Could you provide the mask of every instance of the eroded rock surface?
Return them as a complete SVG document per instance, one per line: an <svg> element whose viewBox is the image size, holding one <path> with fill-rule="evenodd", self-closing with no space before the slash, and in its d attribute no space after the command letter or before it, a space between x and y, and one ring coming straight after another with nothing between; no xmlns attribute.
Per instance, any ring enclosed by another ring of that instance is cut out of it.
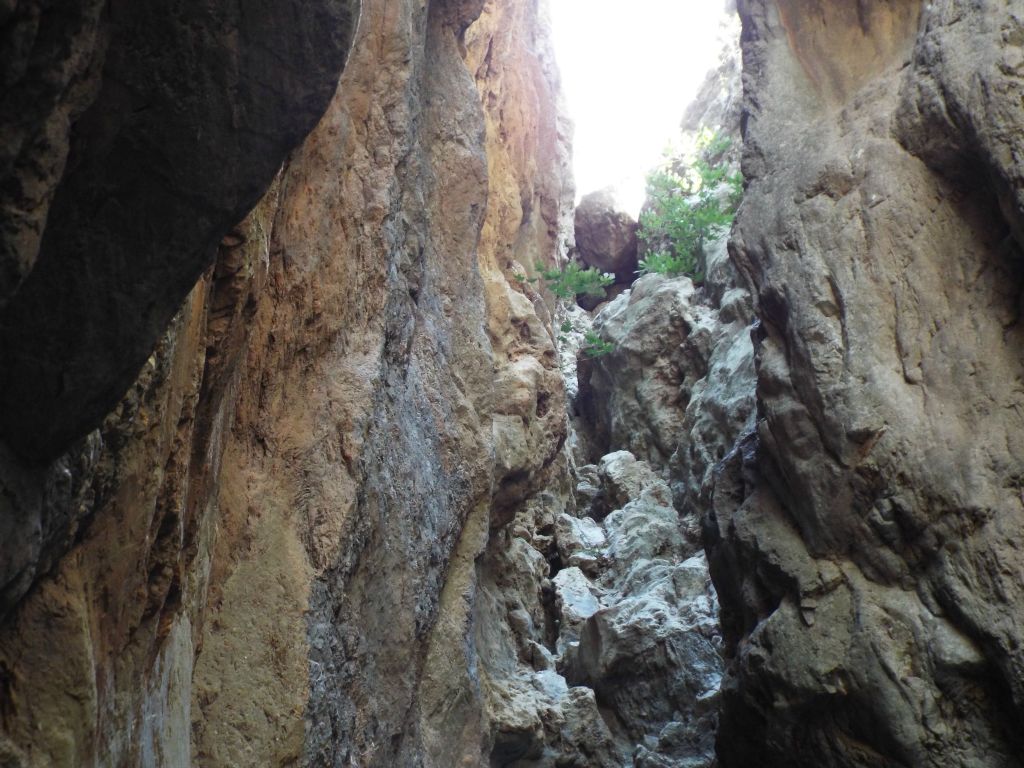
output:
<svg viewBox="0 0 1024 768"><path fill-rule="evenodd" d="M147 391L160 361L153 349L184 302L195 307L190 333L200 335L205 291L243 265L231 262L225 251L238 249L247 233L232 229L269 187L285 156L313 128L333 94L348 48L358 4L349 0L307 3L243 3L230 9L190 0L155 9L131 6L103 16L100 3L19 3L0 13L5 44L0 153L0 382L0 541L0 617L62 556L99 500L91 478L105 461L96 430L130 388ZM217 275L205 277L203 292L189 293L220 252ZM216 312L226 315L230 298L222 290Z"/></svg>
<svg viewBox="0 0 1024 768"><path fill-rule="evenodd" d="M496 729L492 764L502 766L664 766L668 768L711 766L713 758L717 695L721 678L717 605L701 546L686 534L697 526L697 519L682 519L672 504L670 487L646 464L624 450L605 456L599 464L579 469L584 491L573 496L544 494L525 505L488 551L483 571L477 635L491 717Z"/></svg>
<svg viewBox="0 0 1024 768"><path fill-rule="evenodd" d="M758 428L730 456L714 489L708 544L731 658L718 743L724 766L1017 766L1021 755L1020 542L1024 511L1018 485L1024 453L1021 390L1022 186L1022 15L1014 3L905 2L856 6L845 2L752 2L742 2L747 123L744 172L749 181L734 243L735 262L754 286L762 326L756 339Z"/></svg>
<svg viewBox="0 0 1024 768"><path fill-rule="evenodd" d="M510 279L518 263L557 262L571 242L572 187L567 171L567 127L557 111L557 81L538 9L527 4L367 1L346 71L325 116L244 223L221 238L217 263L196 286L127 397L79 451L39 472L14 464L3 482L33 502L16 501L19 510L41 505L71 512L27 531L28 558L5 542L2 565L14 578L0 637L0 754L15 765L473 765L486 762L495 739L483 703L472 633L478 558L495 530L555 472L565 434L563 392L548 311L541 296ZM72 548L62 559L41 550L46 535ZM565 737L591 744L582 714ZM330 53L305 40L302 51L329 62ZM323 33L339 31L330 18L320 17ZM587 709L574 693L566 712ZM296 98L306 91L282 80Z"/></svg>
<svg viewBox="0 0 1024 768"><path fill-rule="evenodd" d="M542 8L526 2L367 0L346 73L338 85L350 3L291 5L161 9L193 18L189 25L119 3L44 10L42 3L0 4L0 24L12 56L3 104L3 249L0 256L3 434L0 462L0 759L5 766L654 766L711 766L715 725L720 766L1016 766L1020 764L1022 441L1022 17L1012 3L745 0L746 194L729 260L723 239L703 253L704 282L648 275L592 318L578 309L555 308L522 276L537 262L563 264L574 239L565 123ZM687 117L687 128L735 125L735 101L723 95ZM590 327L616 347L609 355L576 358ZM326 116L278 174L279 162L335 92ZM196 44L184 59L154 48L153 24L165 39ZM725 57L710 82L736 78L735 60Z"/></svg>
<svg viewBox="0 0 1024 768"><path fill-rule="evenodd" d="M701 297L688 277L674 278L653 274L638 279L630 290L603 307L592 321L595 333L614 346L608 354L587 361L582 372L580 407L595 445L606 450L611 447L623 448L658 466L666 464L684 436L684 416L695 385L708 374L708 363L716 337L718 318L715 309Z"/></svg>
<svg viewBox="0 0 1024 768"><path fill-rule="evenodd" d="M0 262L0 437L15 453L34 461L51 461L98 425L126 392L202 272L213 262L218 242L263 196L285 157L313 128L332 96L346 56L358 8L358 0L273 1L251 0L227 6L207 0L173 0L157 7L128 3L109 9L94 0L61 4L33 1L8 4L0 12L4 52L4 91L0 105L0 162L2 226Z"/></svg>

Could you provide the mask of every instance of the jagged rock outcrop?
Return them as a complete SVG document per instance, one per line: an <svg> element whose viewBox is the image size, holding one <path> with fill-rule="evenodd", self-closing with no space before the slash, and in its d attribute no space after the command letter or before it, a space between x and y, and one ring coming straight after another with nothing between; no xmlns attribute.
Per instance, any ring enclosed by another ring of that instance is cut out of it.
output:
<svg viewBox="0 0 1024 768"><path fill-rule="evenodd" d="M635 276L638 244L637 240L638 224L625 212L618 210L613 193L607 190L600 190L583 196L580 203L575 209L574 220L575 241L579 257L585 264L602 272L615 274L619 282L631 283Z"/></svg>
<svg viewBox="0 0 1024 768"><path fill-rule="evenodd" d="M746 0L742 2L746 117L744 173L749 181L733 244L735 262L754 288L761 325L756 341L758 424L720 470L706 532L730 656L718 749L724 766L1020 766L1022 697L1020 539L1024 518L1019 478L1024 465L1021 314L1022 264L1024 73L1021 64L1024 17L1016 4L941 1L866 4Z"/></svg>
<svg viewBox="0 0 1024 768"><path fill-rule="evenodd" d="M485 688L490 691L496 736L491 765L520 767L574 765L613 768L626 765L694 768L712 765L717 696L721 675L717 606L701 545L686 536L667 484L646 464L624 450L603 457L599 465L580 467L581 487L576 494L543 494L521 508L511 526L498 535L501 546L489 548L481 582L478 638Z"/></svg>
<svg viewBox="0 0 1024 768"><path fill-rule="evenodd" d="M690 766L712 762L715 706L721 675L717 606L700 543L685 535L686 522L673 506L668 486L626 451L604 456L599 469L611 496L625 497L624 504L601 520L608 546L601 553L608 565L595 581L601 591L598 610L593 611L579 629L578 647L571 649L566 663L570 682L582 682L593 687L600 702L614 713L618 724L636 742L644 745L635 759L642 765L644 753L666 751L663 765L673 765L673 757ZM642 742L657 734L657 747Z"/></svg>
<svg viewBox="0 0 1024 768"><path fill-rule="evenodd" d="M717 303L706 288L696 289L689 278L649 275L637 281L631 291L607 305L594 319L594 329L617 348L580 366L579 396L582 410L597 414L577 421L606 428L582 441L581 445L621 444L636 447L671 476L672 492L653 470L624 451L604 456L599 468L581 467L577 492L579 514L601 522L609 556L620 570L614 577L598 568L604 561L559 550L562 565L576 565L560 573L572 607L569 624L580 645L565 652L568 681L592 686L603 705L616 712L616 721L639 743L660 717L660 735L635 752L635 766L709 765L716 723L722 667L714 639L719 635L715 592L701 580L705 565L700 518L709 505L718 465L754 418L754 371L750 295L740 287L729 288ZM554 529L570 542L588 540L589 527L578 525ZM586 571L605 590L594 596L579 587ZM725 238L709 246L708 259L722 259ZM664 548L669 564L648 545Z"/></svg>
<svg viewBox="0 0 1024 768"><path fill-rule="evenodd" d="M666 464L682 437L683 419L693 385L705 376L716 317L711 309L695 299L695 287L689 278L670 279L661 275L647 275L636 281L631 289L604 306L593 320L594 332L614 347L608 354L586 361L582 373L580 406L585 415L592 442L602 450L621 447L658 466Z"/></svg>

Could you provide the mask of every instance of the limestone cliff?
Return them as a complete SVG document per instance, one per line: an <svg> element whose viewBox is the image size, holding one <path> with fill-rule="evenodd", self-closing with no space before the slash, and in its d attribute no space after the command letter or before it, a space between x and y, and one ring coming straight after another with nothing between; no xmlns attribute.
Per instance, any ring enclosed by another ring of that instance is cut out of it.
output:
<svg viewBox="0 0 1024 768"><path fill-rule="evenodd" d="M271 3L247 0L228 9L204 0L178 0L152 8L83 0L55 6L34 1L5 4L0 13L4 86L0 116L0 212L0 471L6 491L0 498L0 616L64 553L89 505L86 476L98 459L94 437L81 440L99 425L137 378L149 381L154 346L214 258L220 238L247 213L268 188L284 157L313 128L333 93L348 47L356 4L350 0Z"/></svg>
<svg viewBox="0 0 1024 768"><path fill-rule="evenodd" d="M439 765L486 763L491 741L472 639L476 558L513 507L540 489L566 435L561 381L544 299L510 279L517 263L555 262L565 250L572 212L566 127L557 110L557 85L542 19L536 4L365 0L345 72L324 117L241 225L229 228L256 196L221 192L207 211L205 187L186 199L191 208L150 209L150 199L122 179L100 180L129 213L143 208L149 218L110 227L127 246L138 231L169 234L131 267L147 274L137 299L157 303L153 315L126 322L134 297L116 305L118 332L135 336L106 350L131 353L106 362L77 335L105 344L103 321L52 312L49 345L67 371L93 356L95 389L73 377L55 390L69 406L25 409L26 337L4 346L6 440L13 450L44 459L93 425L140 347L150 356L127 395L81 445L51 464L29 465L11 452L4 454L5 526L14 526L3 547L7 615L0 630L0 756L10 765ZM314 40L281 40L289 23L253 8L245 23L272 28L280 39L253 41L281 60L260 73L310 109L309 86L339 58ZM36 285L59 287L67 272L44 277L46 241L62 219L51 213L38 259L17 257L4 328L11 340ZM297 15L321 35L346 42L345 3ZM201 145L234 164L228 149L267 102L238 108L223 141L215 134ZM204 268L207 243L218 255L165 331L160 307L179 307L175 288ZM115 285L75 284L102 315ZM268 184L281 158L254 146L252 164ZM227 88L216 62L197 61L196 74L212 82L212 98ZM100 153L112 173L142 173L132 156ZM74 215L68 237L100 237L103 227ZM290 47L319 63L285 71ZM158 172L188 172L171 154ZM163 334L152 355L145 336L155 327ZM60 106L59 119L76 120L76 106ZM118 132L136 150L150 140ZM168 117L156 109L146 120L165 127ZM89 400L71 420L61 409ZM30 432L27 420L45 418L44 430Z"/></svg>
<svg viewBox="0 0 1024 768"><path fill-rule="evenodd" d="M355 0L286 1L248 0L226 7L211 0L168 0L156 6L87 0L56 4L40 0L6 3L0 13L4 54L0 162L2 226L0 245L0 353L5 363L0 381L0 438L19 455L32 460L52 460L98 424L128 388L189 291L212 260L219 237L246 214L266 190L284 156L310 131L331 97L347 51L357 5Z"/></svg>
<svg viewBox="0 0 1024 768"><path fill-rule="evenodd" d="M1019 3L942 0L881 3L742 1L746 128L743 168L749 182L733 243L734 260L755 291L761 323L756 337L758 424L720 470L706 533L731 659L718 747L723 766L1020 766L1022 585L1019 550L1024 517L1019 475L1024 464L1021 324L1024 83L1021 52L1024 18Z"/></svg>
<svg viewBox="0 0 1024 768"><path fill-rule="evenodd" d="M0 2L4 85L0 131L0 765L13 768L100 766L628 766L1019 766L1024 689L1021 652L1024 392L1020 318L1024 277L1024 15L1000 0L743 0L743 108L735 101L739 59L726 55L683 125L741 132L746 193L733 233L705 249L702 283L649 274L592 312L558 304L531 276L537 263L561 264L574 245L568 138L542 0L363 0L357 25L350 0L127 3ZM589 360L578 347L589 329L615 348Z"/></svg>

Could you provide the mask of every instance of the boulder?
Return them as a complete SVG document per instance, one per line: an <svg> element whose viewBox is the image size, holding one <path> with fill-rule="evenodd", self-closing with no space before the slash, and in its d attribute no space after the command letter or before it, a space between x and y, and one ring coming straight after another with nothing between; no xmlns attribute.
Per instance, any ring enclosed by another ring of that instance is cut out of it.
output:
<svg viewBox="0 0 1024 768"><path fill-rule="evenodd" d="M619 282L631 282L637 268L637 236L638 224L630 215L617 209L614 198L609 190L601 190L584 196L575 211L575 237L580 259L588 265L604 272L615 273Z"/></svg>
<svg viewBox="0 0 1024 768"><path fill-rule="evenodd" d="M593 320L593 332L614 347L610 352L581 365L578 373L579 391L577 405L591 431L589 438L597 450L624 449L657 467L664 466L684 435L683 418L696 382L705 377L718 324L716 311L704 302L690 278L649 274L636 281L630 291L604 306Z"/></svg>

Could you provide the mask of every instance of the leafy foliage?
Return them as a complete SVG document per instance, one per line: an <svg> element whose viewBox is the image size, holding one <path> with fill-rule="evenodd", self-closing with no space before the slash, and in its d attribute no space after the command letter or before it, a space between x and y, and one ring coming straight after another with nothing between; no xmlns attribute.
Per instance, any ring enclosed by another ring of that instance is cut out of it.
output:
<svg viewBox="0 0 1024 768"><path fill-rule="evenodd" d="M590 359L606 355L613 351L616 347L613 343L603 340L594 330L587 330L579 350ZM569 340L566 334L579 332L579 328L570 320L563 320L559 327L560 333L557 339L564 344Z"/></svg>
<svg viewBox="0 0 1024 768"><path fill-rule="evenodd" d="M639 263L642 273L653 272L672 275L684 274L699 280L698 262L706 243L731 225L742 194L742 176L739 172L730 174L723 156L732 143L730 138L705 131L698 140L698 153L691 167L669 166L652 172L647 178L647 194L652 206L640 216L640 236L646 248L651 249Z"/></svg>
<svg viewBox="0 0 1024 768"><path fill-rule="evenodd" d="M563 269L549 268L539 262L535 265L540 277L551 291L559 298L570 299L578 295L604 296L604 287L612 283L615 277L605 274L594 268L585 268L573 261L569 261Z"/></svg>
<svg viewBox="0 0 1024 768"><path fill-rule="evenodd" d="M584 341L584 345L581 350L586 357L594 358L606 355L614 351L615 347L613 343L604 340L593 331L589 331L585 334Z"/></svg>
<svg viewBox="0 0 1024 768"><path fill-rule="evenodd" d="M555 296L562 300L571 300L580 295L603 296L605 287L614 281L614 275L602 273L594 268L586 268L570 260L563 269L549 268L539 261L534 265L539 277L530 278L530 282L542 280ZM587 330L580 351L588 357L593 358L608 354L615 349L615 345L602 339L595 332ZM563 320L559 326L558 340L563 343L568 341L566 334L580 331L571 320Z"/></svg>
<svg viewBox="0 0 1024 768"><path fill-rule="evenodd" d="M668 251L662 250L650 254L644 259L639 260L640 274L654 273L672 276L681 275L695 275L696 271L695 260L691 254L675 255Z"/></svg>

